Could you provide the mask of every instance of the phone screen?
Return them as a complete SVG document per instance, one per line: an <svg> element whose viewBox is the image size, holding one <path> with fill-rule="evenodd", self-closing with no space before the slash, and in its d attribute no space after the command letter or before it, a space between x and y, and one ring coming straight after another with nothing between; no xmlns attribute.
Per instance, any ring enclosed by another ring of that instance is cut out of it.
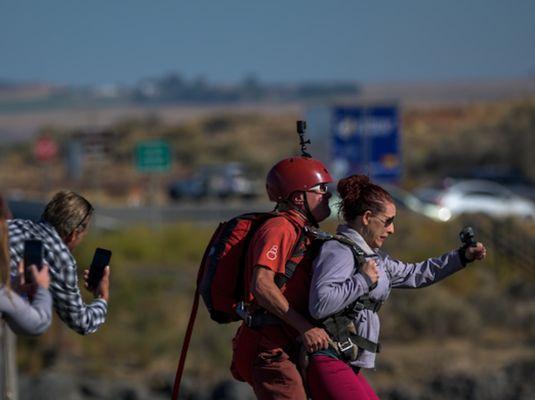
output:
<svg viewBox="0 0 535 400"><path fill-rule="evenodd" d="M109 250L101 248L97 248L94 255L89 271L88 283L89 289L93 290L97 287L103 276L105 267L109 264L111 258L112 252Z"/></svg>
<svg viewBox="0 0 535 400"><path fill-rule="evenodd" d="M27 283L32 282L33 279L30 268L31 265L35 265L39 271L42 267L43 263L43 248L41 240L26 240L24 243L24 257L23 255L24 262L24 266L25 280Z"/></svg>

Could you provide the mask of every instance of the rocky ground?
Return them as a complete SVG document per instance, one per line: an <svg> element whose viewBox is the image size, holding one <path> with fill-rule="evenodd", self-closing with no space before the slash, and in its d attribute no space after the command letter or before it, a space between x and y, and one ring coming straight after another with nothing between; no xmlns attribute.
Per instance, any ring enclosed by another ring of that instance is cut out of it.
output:
<svg viewBox="0 0 535 400"><path fill-rule="evenodd" d="M457 346L457 351L449 344L435 352L431 352L424 346L419 354L411 360L393 360L403 352L394 348L387 362L378 363L377 370L365 372L367 377L382 400L530 400L535 398L535 382L532 375L535 370L535 357L532 350L526 349L522 355L518 349L506 352L497 348L495 356L484 355L479 351L464 354L465 359L459 358L457 353L462 350L462 346ZM19 381L21 400L163 400L171 397L174 376L170 374L153 377L144 381L140 379L111 379L76 376L55 371L49 371L36 377L22 376ZM180 398L192 400L244 400L255 399L253 392L246 384L230 380L224 380L214 384L209 384L186 376L183 380ZM417 367L412 365L417 357L421 361ZM447 353L452 353L451 359L445 358ZM403 367L406 371L397 371Z"/></svg>

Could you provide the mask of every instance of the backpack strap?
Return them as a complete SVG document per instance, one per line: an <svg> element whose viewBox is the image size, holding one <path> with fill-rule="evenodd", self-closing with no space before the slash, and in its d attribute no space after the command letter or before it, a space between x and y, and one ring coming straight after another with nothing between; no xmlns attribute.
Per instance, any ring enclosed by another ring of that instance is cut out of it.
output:
<svg viewBox="0 0 535 400"><path fill-rule="evenodd" d="M333 234L331 240L335 240L343 244L344 244L350 248L353 254L355 261L355 267L357 271L362 264L366 263L366 254L358 244L344 235L340 234Z"/></svg>
<svg viewBox="0 0 535 400"><path fill-rule="evenodd" d="M293 248L290 256L285 265L285 274L277 274L274 279L276 286L280 289L292 278L297 268L298 263L293 260L304 255L306 251L305 247L303 245L307 239L307 227L301 227L289 219L287 219L294 227L298 236L298 238ZM245 317L244 320L248 328L257 329L267 325L279 325L283 322L279 318L262 308L260 308L252 313L244 312Z"/></svg>
<svg viewBox="0 0 535 400"><path fill-rule="evenodd" d="M294 225L299 236L294 246L291 254L288 260L285 265L285 274L277 274L275 277L275 283L279 289L283 287L293 276L295 272L297 267L297 262L293 261L295 258L303 256L305 252L304 246L303 245L307 239L306 230L305 228L298 227Z"/></svg>
<svg viewBox="0 0 535 400"><path fill-rule="evenodd" d="M239 265L238 276L239 278L236 286L235 293L235 299L245 298L245 269L247 257L245 253L240 259ZM274 211L265 214L263 218L249 233L245 239L243 247L247 250L251 241L254 235L259 228L269 219L274 217L279 216L278 212ZM246 219L248 214L247 213L241 217ZM255 214L253 213L251 216Z"/></svg>

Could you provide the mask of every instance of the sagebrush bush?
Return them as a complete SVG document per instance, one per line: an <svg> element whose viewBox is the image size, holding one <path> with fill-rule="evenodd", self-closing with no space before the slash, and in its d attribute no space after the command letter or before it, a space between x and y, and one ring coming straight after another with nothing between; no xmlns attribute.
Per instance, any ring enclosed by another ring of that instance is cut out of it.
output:
<svg viewBox="0 0 535 400"><path fill-rule="evenodd" d="M459 297L454 293L440 286L436 286L419 290L403 289L394 290L385 307L380 310L383 327L382 332L383 338L394 340L409 340L421 338L425 336L436 338L444 338L450 336L469 336L477 333L481 326L481 319L479 313L467 299Z"/></svg>

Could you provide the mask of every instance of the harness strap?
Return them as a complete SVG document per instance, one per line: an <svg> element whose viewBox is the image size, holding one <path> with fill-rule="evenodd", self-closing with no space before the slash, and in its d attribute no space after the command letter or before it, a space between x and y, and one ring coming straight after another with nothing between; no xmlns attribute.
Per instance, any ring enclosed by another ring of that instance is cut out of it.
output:
<svg viewBox="0 0 535 400"><path fill-rule="evenodd" d="M356 302L355 307L359 308L360 307L367 309L375 313L377 313L380 309L382 307L383 303L382 301L376 301L372 300L368 297L367 299L361 299L360 298L358 302Z"/></svg>
<svg viewBox="0 0 535 400"><path fill-rule="evenodd" d="M306 229L296 227L299 238L294 246L290 257L285 266L285 274L277 274L275 277L275 283L279 289L286 284L289 279L291 279L295 272L297 266L296 262L292 261L295 257L299 257L303 255L305 251L302 246L306 239Z"/></svg>
<svg viewBox="0 0 535 400"><path fill-rule="evenodd" d="M373 342L359 335L353 334L349 334L344 340L336 342L334 349L338 355L347 360L352 361L356 358L355 350L355 346L364 350L374 353L380 353L381 349L381 344Z"/></svg>
<svg viewBox="0 0 535 400"><path fill-rule="evenodd" d="M264 310L259 310L251 314L246 314L246 318L244 318L245 325L254 330L265 326L272 325L270 326L277 325L282 325L282 320L274 315L269 313Z"/></svg>
<svg viewBox="0 0 535 400"><path fill-rule="evenodd" d="M355 319L361 310L366 309L376 313L382 307L382 302L372 300L369 296L369 294L365 294L339 312L327 318L322 321L324 327L332 338L330 346L341 360L346 361L353 361L357 359L359 348L374 353L379 353L381 349L380 343L373 342L358 334ZM355 264L355 268L358 272L359 267L366 262L366 254L354 241L343 235L337 234L326 238L326 240L335 240L349 247L354 257ZM376 283L369 288L370 292L376 285Z"/></svg>
<svg viewBox="0 0 535 400"><path fill-rule="evenodd" d="M356 359L358 347L359 348L375 353L379 353L381 348L380 344L371 341L357 334L357 329L354 320L347 316L342 315L340 316L333 316L326 319L323 323L325 328L331 336L333 344L331 346L343 359L351 361Z"/></svg>

